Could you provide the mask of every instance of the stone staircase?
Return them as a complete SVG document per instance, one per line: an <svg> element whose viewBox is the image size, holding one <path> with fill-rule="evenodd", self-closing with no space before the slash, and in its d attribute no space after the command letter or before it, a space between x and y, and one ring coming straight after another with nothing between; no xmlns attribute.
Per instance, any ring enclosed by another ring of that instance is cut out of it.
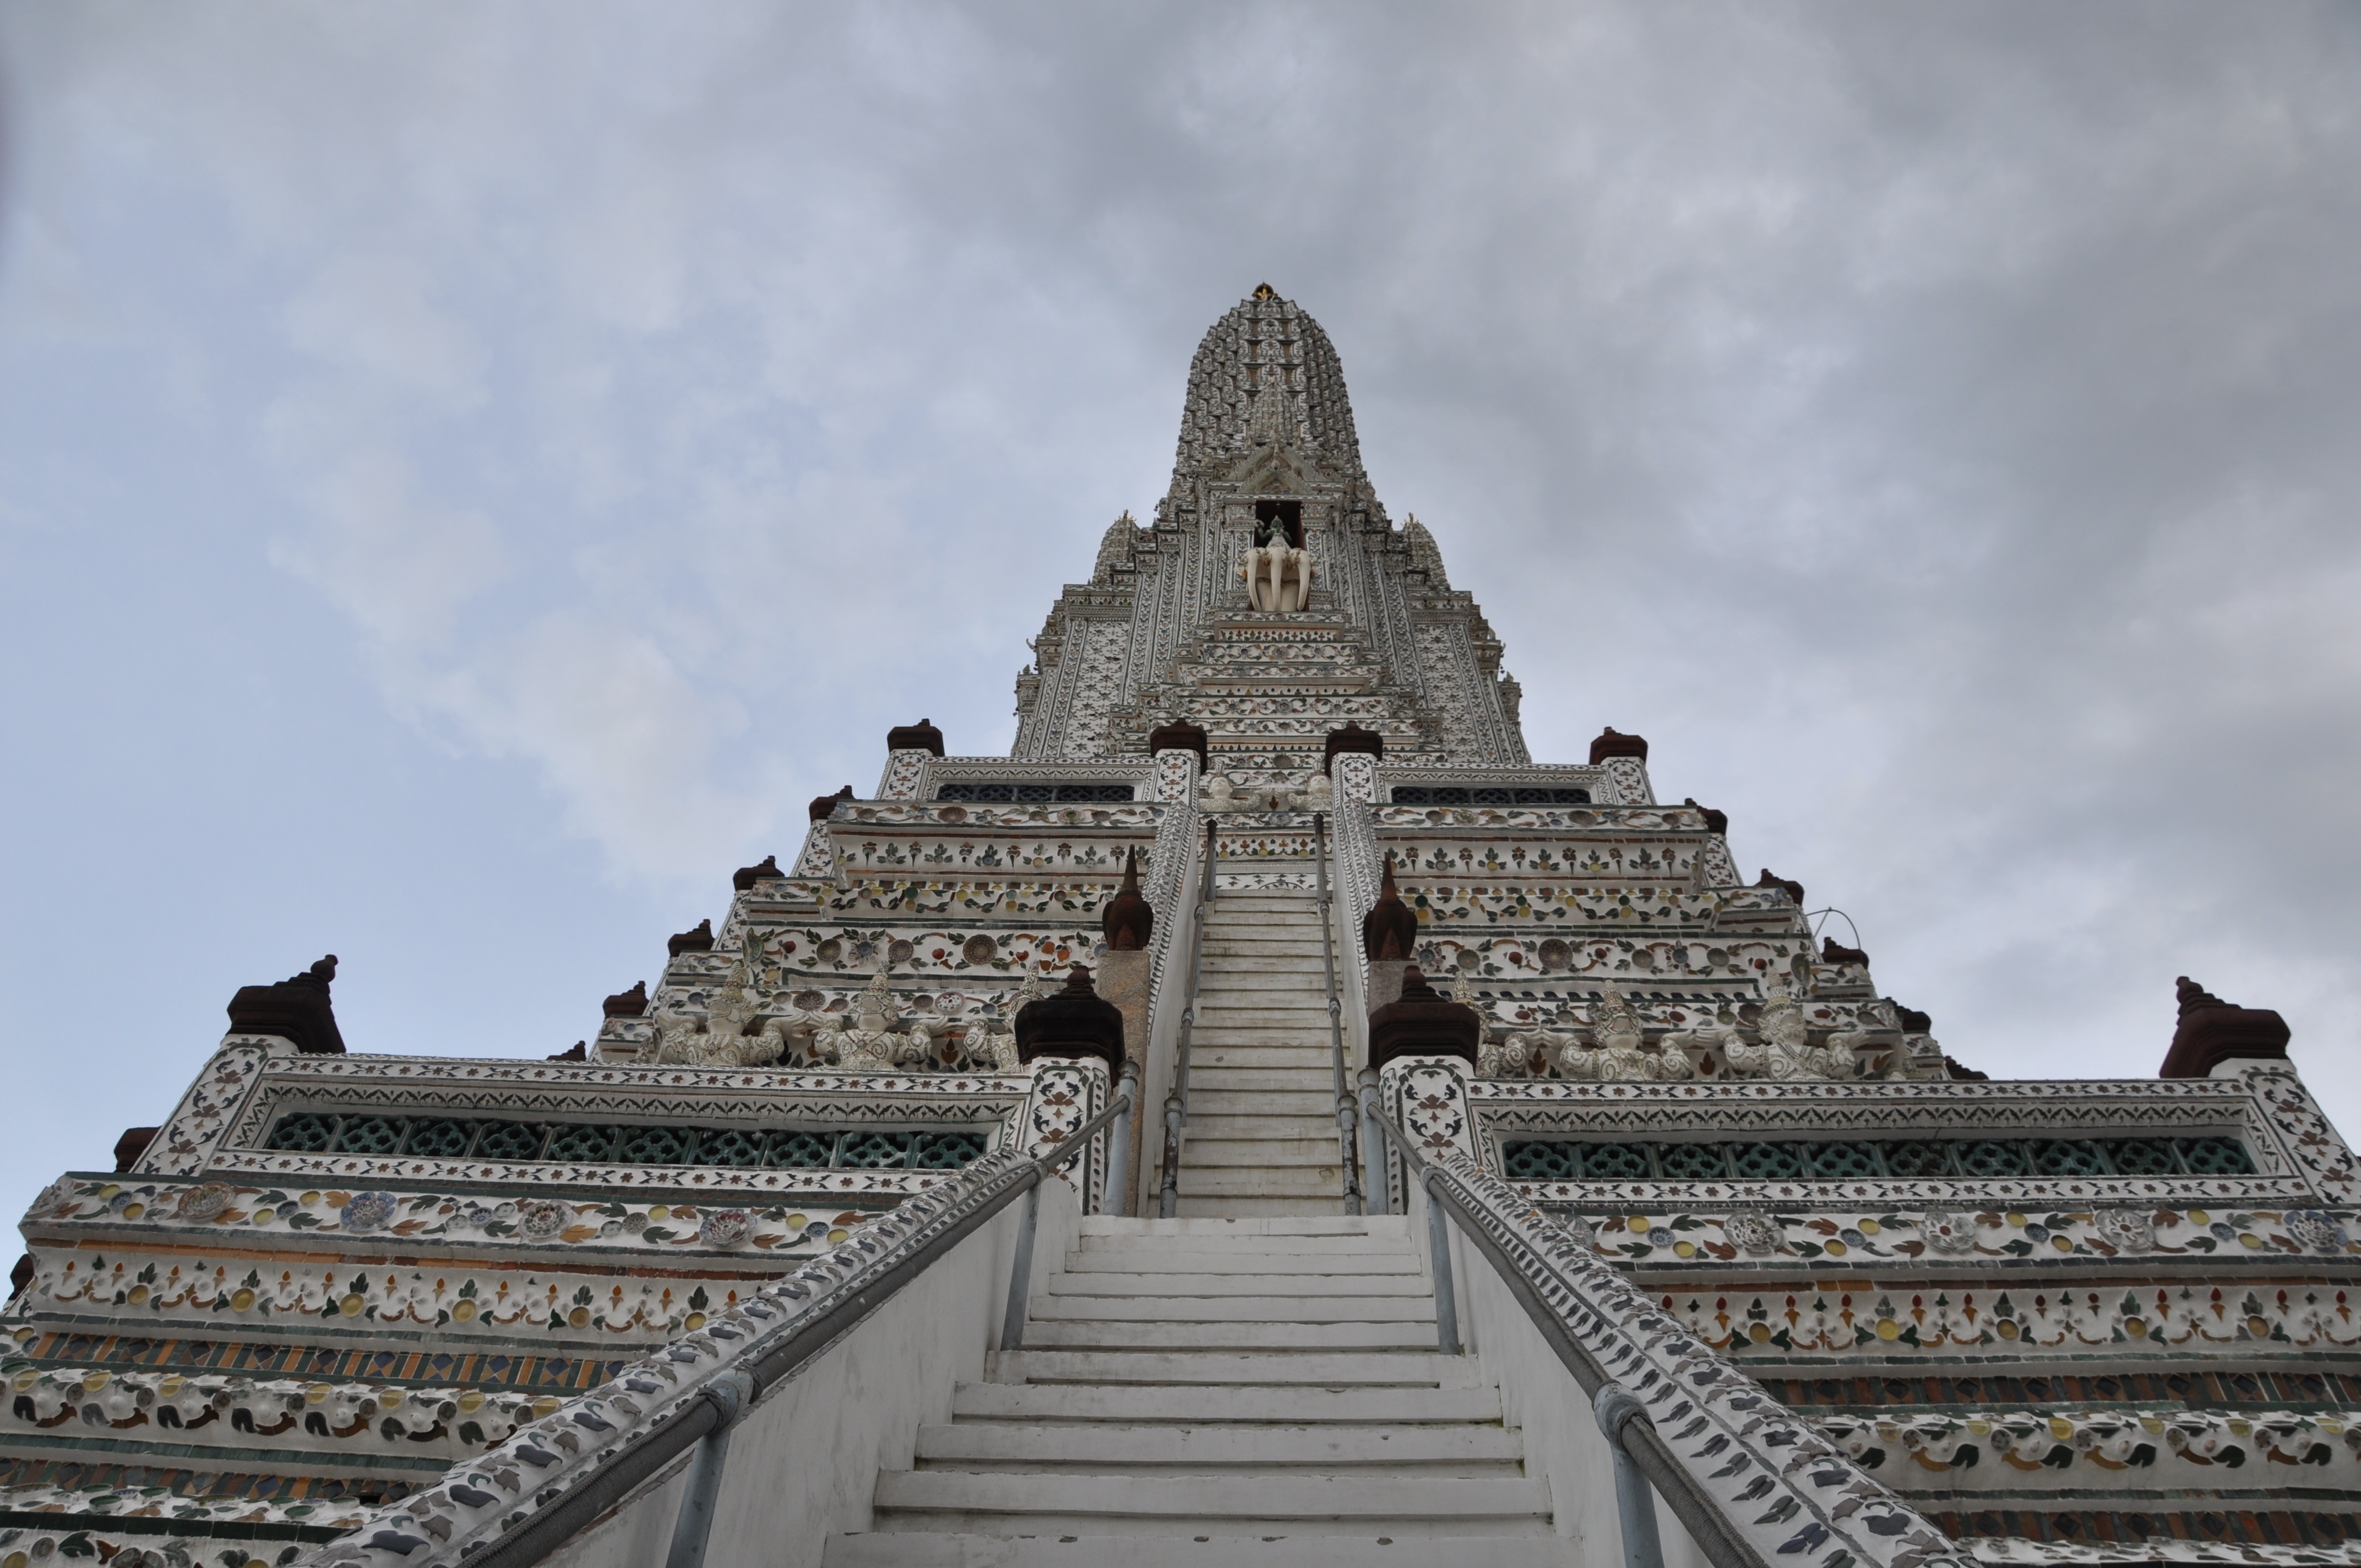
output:
<svg viewBox="0 0 2361 1568"><path fill-rule="evenodd" d="M1180 1217L1342 1214L1343 1184L1318 905L1309 891L1234 890L1219 894L1207 916L1192 1047L1189 1109L1178 1179Z"/></svg>
<svg viewBox="0 0 2361 1568"><path fill-rule="evenodd" d="M1473 1359L1436 1354L1433 1297L1402 1217L1137 1220L1085 1217L1079 1244L1032 1305L1023 1350L993 1355L986 1382L958 1387L948 1422L918 1431L913 1469L879 1475L871 1531L831 1538L825 1568L1152 1568L1450 1563L1456 1568L1539 1568L1573 1563L1573 1542L1554 1536L1548 1483L1525 1476L1521 1435L1503 1427L1498 1389L1477 1386Z"/></svg>

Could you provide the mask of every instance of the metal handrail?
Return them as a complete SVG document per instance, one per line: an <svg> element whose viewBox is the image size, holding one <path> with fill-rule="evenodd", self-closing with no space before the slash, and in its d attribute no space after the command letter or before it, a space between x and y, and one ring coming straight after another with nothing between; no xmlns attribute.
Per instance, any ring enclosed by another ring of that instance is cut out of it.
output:
<svg viewBox="0 0 2361 1568"><path fill-rule="evenodd" d="M1177 1180L1181 1129L1187 1124L1191 1041L1197 1006L1205 927L1216 894L1215 868L1218 855L1218 821L1209 816L1199 900L1193 912L1191 946L1184 1004L1177 1044L1174 1088L1164 1102L1165 1135L1159 1201L1159 1217L1170 1219L1177 1215L1178 1200Z"/></svg>
<svg viewBox="0 0 2361 1568"><path fill-rule="evenodd" d="M1092 1138L1131 1107L1128 1091L1048 1153L1009 1177L1004 1190L886 1272L747 1365L728 1367L664 1420L619 1453L598 1472L514 1530L489 1542L470 1563L478 1568L524 1568L541 1562L691 1447L706 1443L673 1539L667 1568L686 1568L702 1560L729 1431L766 1390L786 1379L1021 1195L1037 1207L1040 1184L1087 1148ZM1030 1257L1019 1257L1014 1281L1024 1288ZM1029 1232L1019 1237L1029 1254Z"/></svg>
<svg viewBox="0 0 2361 1568"><path fill-rule="evenodd" d="M1312 815L1317 894L1326 986L1326 1003L1332 1036L1332 1066L1343 1175L1345 1212L1356 1216L1365 1211L1358 1184L1353 1125L1359 1113L1356 1097L1348 1088L1342 1035L1342 1003L1338 992L1332 918L1332 904L1324 847L1324 816L1316 812Z"/></svg>
<svg viewBox="0 0 2361 1568"><path fill-rule="evenodd" d="M1455 1308L1445 1223L1453 1222L1487 1257L1543 1339L1590 1399L1620 1466L1628 1462L1654 1487L1716 1568L1767 1568L1752 1545L1730 1530L1710 1498L1702 1493L1638 1401L1614 1398L1622 1387L1568 1331L1501 1246L1481 1228L1466 1201L1439 1179L1444 1174L1421 1157L1404 1134L1378 1108L1377 1085L1365 1080L1362 1086L1364 1116L1403 1157L1410 1173L1427 1194L1430 1240L1434 1260L1439 1333L1449 1333L1444 1354L1457 1354ZM1452 1330L1441 1329L1446 1314L1454 1321ZM1640 1544L1627 1534L1627 1552ZM1623 1504L1627 1522L1635 1510Z"/></svg>

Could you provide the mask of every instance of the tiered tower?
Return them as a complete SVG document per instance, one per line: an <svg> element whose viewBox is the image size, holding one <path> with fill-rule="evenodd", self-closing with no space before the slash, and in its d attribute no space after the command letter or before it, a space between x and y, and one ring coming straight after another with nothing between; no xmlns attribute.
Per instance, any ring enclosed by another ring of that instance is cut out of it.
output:
<svg viewBox="0 0 2361 1568"><path fill-rule="evenodd" d="M1337 356L1316 323L1265 287L1214 324L1192 363L1173 484L1147 528L1122 518L1044 624L1008 757L956 756L931 722L891 728L878 784L815 800L800 849L737 872L726 908L672 938L656 978L604 999L594 1037L556 1057L467 1060L348 1050L330 1005L335 960L232 998L229 1029L170 1113L36 1199L1 1335L0 1568L91 1555L120 1563L645 1562L801 1564L1341 1563L1392 1555L1513 1565L1644 1563L1648 1486L1673 1558L1729 1568L2215 1562L2361 1564L2361 1171L2288 1061L2286 1024L2181 981L2180 1023L2157 1080L1993 1081L1953 1061L1856 950L1817 937L1799 883L1738 872L1722 811L1656 799L1645 740L1606 728L1581 762L1532 762L1497 640L1417 521L1390 523L1363 468Z"/></svg>
<svg viewBox="0 0 2361 1568"><path fill-rule="evenodd" d="M1518 686L1500 670L1501 646L1469 595L1451 588L1433 539L1413 517L1393 527L1364 471L1337 355L1315 321L1264 286L1211 328L1192 360L1172 484L1147 529L1119 518L1105 532L1091 583L1067 587L1034 644L1039 662L1017 677L1019 733L1011 756L1028 762L1146 758L1154 728L1181 718L1205 728L1215 764L1256 784L1299 776L1321 762L1326 731L1348 721L1383 735L1389 754L1407 762L1512 765L1529 760L1518 719ZM1246 590L1248 554L1278 538L1311 557L1309 605L1303 609L1257 609Z"/></svg>

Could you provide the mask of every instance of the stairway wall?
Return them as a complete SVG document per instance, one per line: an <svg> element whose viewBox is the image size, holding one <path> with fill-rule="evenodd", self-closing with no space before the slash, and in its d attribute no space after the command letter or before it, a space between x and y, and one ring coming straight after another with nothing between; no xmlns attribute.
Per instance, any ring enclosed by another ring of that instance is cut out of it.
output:
<svg viewBox="0 0 2361 1568"><path fill-rule="evenodd" d="M1591 1400L1551 1347L1486 1255L1452 1224L1451 1256L1463 1350L1477 1359L1483 1379L1500 1388L1506 1425L1521 1431L1527 1472L1549 1480L1558 1532L1572 1539L1581 1568L1622 1568L1623 1559L1611 1452L1593 1416ZM1712 1568L1709 1560L1672 1511L1653 1490L1664 1568ZM1424 1189L1411 1182L1409 1196L1412 1234L1428 1234Z"/></svg>
<svg viewBox="0 0 2361 1568"><path fill-rule="evenodd" d="M948 1420L955 1385L983 1378L988 1354L997 1347L1024 1201L1019 1198L943 1256L749 1413L734 1430L707 1555L708 1564L769 1568L818 1568L829 1534L869 1529L878 1472L911 1468L918 1427ZM687 1457L547 1561L569 1568L642 1568L664 1562L687 1471ZM1028 1292L1041 1292L1079 1235L1080 1204L1069 1182L1043 1181Z"/></svg>

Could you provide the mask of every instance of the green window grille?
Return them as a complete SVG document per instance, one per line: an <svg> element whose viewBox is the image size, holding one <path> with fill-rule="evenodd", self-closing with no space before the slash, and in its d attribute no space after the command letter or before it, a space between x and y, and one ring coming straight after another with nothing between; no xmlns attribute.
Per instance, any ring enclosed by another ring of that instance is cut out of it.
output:
<svg viewBox="0 0 2361 1568"><path fill-rule="evenodd" d="M961 1133L940 1134L919 1133L913 1139L910 1165L913 1169L961 1169L984 1153L984 1140L982 1135Z"/></svg>
<svg viewBox="0 0 2361 1568"><path fill-rule="evenodd" d="M420 1157L452 1158L465 1157L476 1130L474 1124L465 1121L447 1119L422 1119L412 1122L403 1150L405 1154Z"/></svg>
<svg viewBox="0 0 2361 1568"><path fill-rule="evenodd" d="M326 1152L334 1141L338 1118L328 1115L302 1113L281 1117L271 1131L265 1146L270 1149L311 1153Z"/></svg>
<svg viewBox="0 0 2361 1568"><path fill-rule="evenodd" d="M261 1146L293 1153L402 1154L422 1158L679 1165L744 1168L956 1170L984 1156L992 1143L989 1129L829 1130L627 1126L378 1116L340 1117L322 1113L293 1113L277 1119ZM1609 1146L1609 1166L1650 1175L1645 1146ZM1579 1164L1570 1144L1535 1144L1538 1148L1569 1177Z"/></svg>
<svg viewBox="0 0 2361 1568"><path fill-rule="evenodd" d="M375 1156L390 1155L400 1148L407 1125L403 1120L390 1117L372 1116L347 1118L340 1127L332 1146L333 1152Z"/></svg>
<svg viewBox="0 0 2361 1568"><path fill-rule="evenodd" d="M1635 1144L1583 1145L1578 1153L1582 1177L1587 1179L1600 1180L1649 1179L1653 1175L1647 1146Z"/></svg>
<svg viewBox="0 0 2361 1568"><path fill-rule="evenodd" d="M1816 1144L1808 1146L1807 1160L1811 1176L1826 1179L1873 1179L1883 1175L1874 1146L1860 1143Z"/></svg>
<svg viewBox="0 0 2361 1568"><path fill-rule="evenodd" d="M1511 1179L1532 1180L1569 1180L1579 1175L1578 1145L1555 1141L1531 1141L1503 1146L1503 1162Z"/></svg>
<svg viewBox="0 0 2361 1568"><path fill-rule="evenodd" d="M696 1163L694 1154L697 1139L695 1128L640 1126L625 1129L616 1158L621 1163L676 1165Z"/></svg>
<svg viewBox="0 0 2361 1568"><path fill-rule="evenodd" d="M565 1162L608 1163L618 1141L618 1129L607 1126L568 1125L556 1129L552 1136L544 1157L551 1161Z"/></svg>
<svg viewBox="0 0 2361 1568"><path fill-rule="evenodd" d="M2048 1176L2090 1176L2109 1174L2109 1168L2100 1145L2093 1141L2058 1140L2035 1144L2032 1148L2033 1164L2037 1173Z"/></svg>
<svg viewBox="0 0 2361 1568"><path fill-rule="evenodd" d="M1950 1174L1949 1145L1925 1140L1885 1143L1881 1150L1886 1171L1890 1176L1905 1179L1938 1177Z"/></svg>
<svg viewBox="0 0 2361 1568"><path fill-rule="evenodd" d="M514 1160L533 1160L540 1155L548 1129L536 1124L508 1122L494 1122L484 1124L474 1151L477 1159Z"/></svg>
<svg viewBox="0 0 2361 1568"><path fill-rule="evenodd" d="M2218 1137L2096 1140L1924 1139L1871 1143L1756 1142L1741 1143L1588 1144L1550 1139L1502 1141L1501 1158L1508 1178L1520 1182L1746 1179L1824 1181L1901 1179L2053 1176L2250 1175L2256 1171L2249 1154L2238 1139Z"/></svg>
<svg viewBox="0 0 2361 1568"><path fill-rule="evenodd" d="M1959 1169L1962 1175L1982 1178L2015 1177L2028 1174L2028 1165L2023 1145L2013 1141L1980 1140L1961 1143L1957 1148Z"/></svg>
<svg viewBox="0 0 2361 1568"><path fill-rule="evenodd" d="M2235 1140L2218 1137L2202 1137L2173 1140L2184 1168L2190 1174L2217 1176L2254 1174L2254 1167L2243 1145Z"/></svg>
<svg viewBox="0 0 2361 1568"><path fill-rule="evenodd" d="M763 1133L746 1129L729 1128L702 1132L697 1140L697 1164L732 1167L755 1167L763 1164L766 1137Z"/></svg>
<svg viewBox="0 0 2361 1568"><path fill-rule="evenodd" d="M2116 1174L2129 1176L2152 1176L2172 1174L2180 1168L2171 1144L2164 1140L2138 1139L2110 1142L2104 1146L2110 1166Z"/></svg>
<svg viewBox="0 0 2361 1568"><path fill-rule="evenodd" d="M1764 1143L1738 1146L1734 1150L1733 1168L1740 1179L1756 1180L1800 1179L1807 1175L1803 1145Z"/></svg>
<svg viewBox="0 0 2361 1568"><path fill-rule="evenodd" d="M907 1163L912 1135L907 1133L864 1131L846 1135L841 1145L838 1163L840 1167L858 1168L887 1168L902 1167Z"/></svg>
<svg viewBox="0 0 2361 1568"><path fill-rule="evenodd" d="M779 1168L824 1168L833 1165L838 1135L807 1132L779 1132L772 1135L768 1164Z"/></svg>
<svg viewBox="0 0 2361 1568"><path fill-rule="evenodd" d="M1729 1177L1729 1162L1726 1146L1710 1143L1676 1143L1658 1146L1658 1165L1663 1176L1669 1179L1718 1179Z"/></svg>

